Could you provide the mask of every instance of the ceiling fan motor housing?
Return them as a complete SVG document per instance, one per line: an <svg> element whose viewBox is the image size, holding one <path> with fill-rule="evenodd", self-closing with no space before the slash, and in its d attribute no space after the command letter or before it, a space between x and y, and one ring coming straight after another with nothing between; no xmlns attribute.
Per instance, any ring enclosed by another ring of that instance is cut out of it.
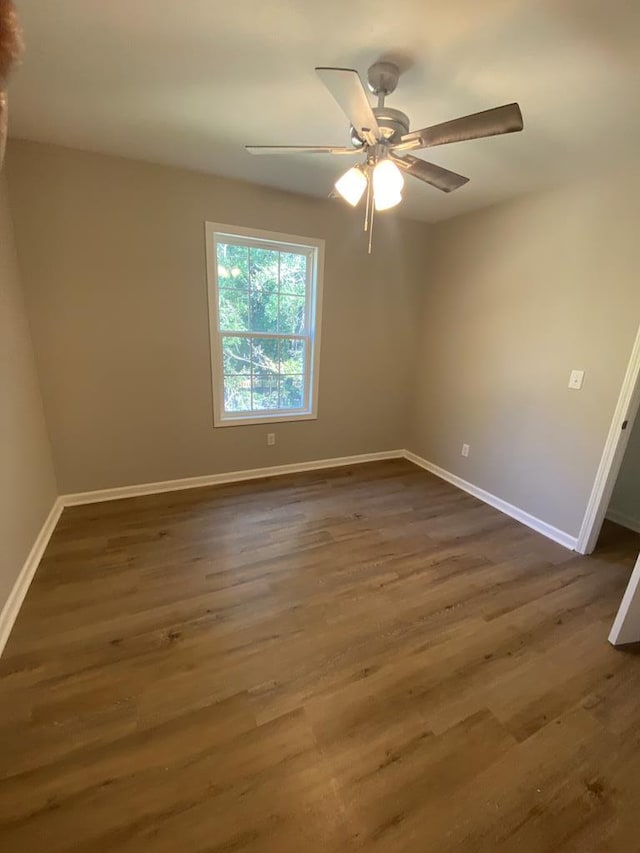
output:
<svg viewBox="0 0 640 853"><path fill-rule="evenodd" d="M380 61L373 64L368 71L368 84L370 91L378 96L378 106L372 109L380 128L383 139L389 143L397 142L402 135L409 132L409 118L402 112L384 105L385 97L393 92L396 88L400 74L398 66L390 62ZM351 131L351 140L354 147L361 148L366 143L352 126Z"/></svg>
<svg viewBox="0 0 640 853"><path fill-rule="evenodd" d="M382 107L374 107L373 112L375 115L383 137L386 142L393 143L398 142L403 135L409 132L410 126L408 116L399 110L384 106ZM355 148L359 148L363 147L365 143L357 133L355 129L351 126L350 135L351 141Z"/></svg>

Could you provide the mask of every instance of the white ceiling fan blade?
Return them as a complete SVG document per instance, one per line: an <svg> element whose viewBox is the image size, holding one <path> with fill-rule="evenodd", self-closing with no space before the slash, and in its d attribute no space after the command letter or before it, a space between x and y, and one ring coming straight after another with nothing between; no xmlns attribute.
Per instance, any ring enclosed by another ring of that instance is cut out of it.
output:
<svg viewBox="0 0 640 853"><path fill-rule="evenodd" d="M326 154L349 155L360 153L361 149L344 147L326 146L279 146L257 145L248 145L244 147L250 154L294 154L298 153L313 154Z"/></svg>
<svg viewBox="0 0 640 853"><path fill-rule="evenodd" d="M380 129L370 103L367 93L357 72L353 69L321 67L315 69L324 84L348 118L360 138L372 145L380 138Z"/></svg>
<svg viewBox="0 0 640 853"><path fill-rule="evenodd" d="M392 160L405 172L447 193L454 191L468 182L469 178L463 176L439 166L429 163L411 155L401 157L392 155Z"/></svg>

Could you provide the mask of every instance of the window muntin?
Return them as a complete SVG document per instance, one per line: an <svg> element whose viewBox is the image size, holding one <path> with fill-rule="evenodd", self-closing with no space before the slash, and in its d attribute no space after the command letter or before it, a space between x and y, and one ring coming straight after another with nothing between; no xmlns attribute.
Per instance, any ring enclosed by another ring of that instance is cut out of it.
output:
<svg viewBox="0 0 640 853"><path fill-rule="evenodd" d="M302 419L316 416L318 335L319 315L319 279L322 251L322 241L216 226L207 223L207 241L214 392L214 418L216 425Z"/></svg>

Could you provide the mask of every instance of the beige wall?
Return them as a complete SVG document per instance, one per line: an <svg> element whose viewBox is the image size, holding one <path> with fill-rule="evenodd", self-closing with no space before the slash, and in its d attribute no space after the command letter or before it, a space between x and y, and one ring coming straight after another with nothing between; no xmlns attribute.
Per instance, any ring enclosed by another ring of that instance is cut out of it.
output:
<svg viewBox="0 0 640 853"><path fill-rule="evenodd" d="M421 456L568 533L578 534L640 318L640 175L628 171L600 180L533 196L439 224L433 230L434 263L423 281L425 296L411 448ZM572 367L586 370L583 391L569 391L566 384ZM462 442L472 445L467 460L460 455Z"/></svg>
<svg viewBox="0 0 640 853"><path fill-rule="evenodd" d="M416 271L425 268L428 226L387 216L376 221L375 253L368 257L360 216L334 202L313 199L206 175L20 141L10 145L7 164L18 248L60 489L64 493L398 448L406 444L415 323ZM277 446L266 447L267 425L213 429L212 416L203 221L208 220L323 238L326 243L318 421L276 425Z"/></svg>
<svg viewBox="0 0 640 853"><path fill-rule="evenodd" d="M629 526L633 529L640 531L640 416L637 416L634 424L609 506L609 514L612 519Z"/></svg>
<svg viewBox="0 0 640 853"><path fill-rule="evenodd" d="M24 562L56 497L56 487L40 392L35 370L31 340L21 290L5 181L0 174L0 611L5 602Z"/></svg>
<svg viewBox="0 0 640 853"><path fill-rule="evenodd" d="M624 174L529 197L429 227L390 216L378 218L374 254L368 257L359 218L340 205L201 174L19 141L9 148L8 172L18 248L60 489L64 493L404 447L573 536L578 533L640 318L639 176ZM277 446L266 447L267 425L213 429L212 420L203 225L206 219L327 239L318 421L276 425ZM584 390L572 393L566 384L572 367L586 370ZM472 445L469 459L459 456L462 442Z"/></svg>

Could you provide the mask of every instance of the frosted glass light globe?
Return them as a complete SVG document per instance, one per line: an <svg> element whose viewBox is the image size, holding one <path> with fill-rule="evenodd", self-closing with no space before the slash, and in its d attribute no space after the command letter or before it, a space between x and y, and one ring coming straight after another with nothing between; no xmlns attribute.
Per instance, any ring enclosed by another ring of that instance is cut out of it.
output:
<svg viewBox="0 0 640 853"><path fill-rule="evenodd" d="M393 207L399 203L402 199L401 192L404 185L404 178L398 167L390 159L383 159L376 164L373 173L373 183L374 199L376 210L384 210Z"/></svg>
<svg viewBox="0 0 640 853"><path fill-rule="evenodd" d="M335 188L342 197L351 205L355 207L360 200L367 186L367 180L366 176L361 169L355 166L342 175L335 184Z"/></svg>

